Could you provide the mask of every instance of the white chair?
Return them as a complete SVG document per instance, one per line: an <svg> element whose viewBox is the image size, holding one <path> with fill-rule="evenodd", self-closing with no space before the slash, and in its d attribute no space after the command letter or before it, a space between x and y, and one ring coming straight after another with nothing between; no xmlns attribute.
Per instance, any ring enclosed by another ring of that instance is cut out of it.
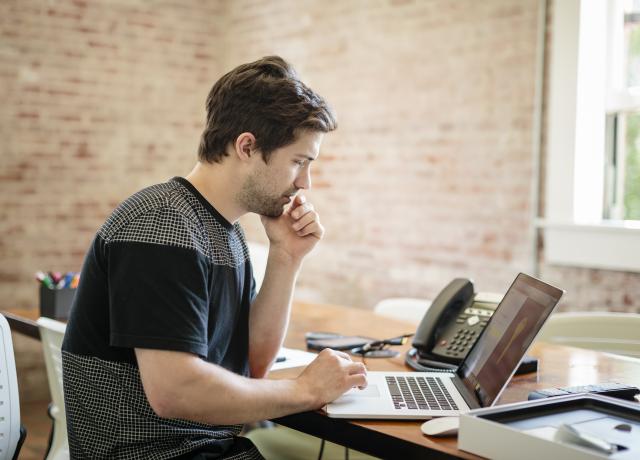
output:
<svg viewBox="0 0 640 460"><path fill-rule="evenodd" d="M0 314L0 460L6 460L17 459L22 445L26 436L26 430L20 425L20 412L18 386L14 352L12 343L10 327L5 317Z"/></svg>
<svg viewBox="0 0 640 460"><path fill-rule="evenodd" d="M394 319L406 321L418 325L431 304L430 300L414 298L404 298L399 297L383 299L375 305L373 310L375 314Z"/></svg>
<svg viewBox="0 0 640 460"><path fill-rule="evenodd" d="M640 314L632 313L598 312L568 312L551 314L536 340L606 352L625 355L640 358Z"/></svg>
<svg viewBox="0 0 640 460"><path fill-rule="evenodd" d="M256 283L256 292L258 292L264 279L268 257L269 247L264 244L252 241L247 241L247 245L249 250L254 276Z"/></svg>
<svg viewBox="0 0 640 460"><path fill-rule="evenodd" d="M348 458L352 460L376 460L376 458L352 449L345 453L345 447L326 441L322 449L323 453L321 458L319 455L322 439L282 426L276 426L269 428L261 428L250 431L245 436L251 440L266 459L289 460L305 460L317 458L330 459L339 459Z"/></svg>
<svg viewBox="0 0 640 460"><path fill-rule="evenodd" d="M53 428L49 450L45 460L65 460L70 459L68 443L63 391L61 346L66 328L64 323L49 318L41 317L37 321L41 337L47 374L52 401L49 412L53 422Z"/></svg>

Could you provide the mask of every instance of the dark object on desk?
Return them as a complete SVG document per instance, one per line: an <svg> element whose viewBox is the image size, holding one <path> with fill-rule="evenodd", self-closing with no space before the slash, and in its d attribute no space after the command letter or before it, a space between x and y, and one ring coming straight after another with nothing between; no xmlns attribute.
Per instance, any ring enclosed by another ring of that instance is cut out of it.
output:
<svg viewBox="0 0 640 460"><path fill-rule="evenodd" d="M445 363L433 362L419 358L415 349L411 349L407 354L404 361L412 368L419 371L430 372L455 372L458 366ZM519 375L537 372L538 366L538 362L537 358L531 356L525 355L518 366L514 374L515 375Z"/></svg>
<svg viewBox="0 0 640 460"><path fill-rule="evenodd" d="M378 340L373 338L358 336L346 336L324 332L309 332L305 334L307 348L313 350L319 351L326 348L347 351L352 354L369 358L389 358L397 356L400 353L387 348L395 345L399 346L405 344L408 338L414 334L405 334L400 336L387 339Z"/></svg>
<svg viewBox="0 0 640 460"><path fill-rule="evenodd" d="M366 343L364 345L352 348L349 352L354 355L361 356L364 358L389 358L394 357L400 354L399 352L392 350L387 347L394 346L400 346L405 344L409 338L414 335L411 333L387 339L379 340Z"/></svg>
<svg viewBox="0 0 640 460"><path fill-rule="evenodd" d="M561 396L565 396L571 394L585 393L596 394L613 397L626 400L634 400L634 396L640 392L640 389L634 386L620 383L602 383L604 384L579 386L559 388L550 388L536 391L529 393L528 400L533 400Z"/></svg>
<svg viewBox="0 0 640 460"><path fill-rule="evenodd" d="M376 339L367 337L355 336L345 336L337 334L331 335L328 333L307 333L306 338L306 344L308 349L320 351L326 348L330 348L336 350L349 350L356 347L360 347L368 343L377 341ZM308 338L311 337L320 337L316 334L322 334L322 338Z"/></svg>
<svg viewBox="0 0 640 460"><path fill-rule="evenodd" d="M522 359L519 365L514 374L514 375L518 375L532 373L537 372L538 368L538 359L531 356L525 355Z"/></svg>
<svg viewBox="0 0 640 460"><path fill-rule="evenodd" d="M73 299L76 289L71 288L51 289L41 284L40 289L40 312L41 316L48 317L54 319L68 319Z"/></svg>
<svg viewBox="0 0 640 460"><path fill-rule="evenodd" d="M344 337L342 336L344 335L335 333L329 332L306 332L305 335L305 340L317 340L335 338L340 337Z"/></svg>
<svg viewBox="0 0 640 460"><path fill-rule="evenodd" d="M457 278L450 282L438 295L429 307L419 325L412 344L414 348L407 354L406 363L413 368L419 371L447 370L452 372L463 361L484 330L498 305L500 296L484 294L476 294L471 279Z"/></svg>

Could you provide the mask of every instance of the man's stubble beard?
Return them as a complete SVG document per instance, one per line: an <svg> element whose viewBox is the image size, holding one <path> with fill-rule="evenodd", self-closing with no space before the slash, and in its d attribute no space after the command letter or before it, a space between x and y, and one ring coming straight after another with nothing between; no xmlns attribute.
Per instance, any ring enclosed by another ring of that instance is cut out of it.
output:
<svg viewBox="0 0 640 460"><path fill-rule="evenodd" d="M246 209L251 212L269 217L277 218L283 214L284 210L284 206L281 202L282 194L278 194L274 197L267 192L258 177L255 174L248 177L245 181L240 191L237 196L237 201ZM293 195L295 191L285 193L285 195Z"/></svg>

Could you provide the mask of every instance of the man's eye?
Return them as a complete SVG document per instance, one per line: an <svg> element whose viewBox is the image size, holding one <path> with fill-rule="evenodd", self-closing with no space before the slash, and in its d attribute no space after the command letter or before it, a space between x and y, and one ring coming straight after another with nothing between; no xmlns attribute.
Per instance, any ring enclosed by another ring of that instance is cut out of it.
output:
<svg viewBox="0 0 640 460"><path fill-rule="evenodd" d="M304 166L305 162L305 160L295 160L294 163L299 166Z"/></svg>

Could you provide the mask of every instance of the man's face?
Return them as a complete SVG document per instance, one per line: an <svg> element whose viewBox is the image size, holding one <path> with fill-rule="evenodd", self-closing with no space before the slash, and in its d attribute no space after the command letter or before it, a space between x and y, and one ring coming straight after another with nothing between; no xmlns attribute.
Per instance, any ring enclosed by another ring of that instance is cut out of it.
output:
<svg viewBox="0 0 640 460"><path fill-rule="evenodd" d="M278 217L283 213L284 207L288 204L299 189L309 189L311 185L310 172L311 162L318 157L320 147L324 134L320 132L303 131L297 137L295 142L272 152L266 165L259 153L252 160L252 169L245 180L238 198L247 211L270 217Z"/></svg>

